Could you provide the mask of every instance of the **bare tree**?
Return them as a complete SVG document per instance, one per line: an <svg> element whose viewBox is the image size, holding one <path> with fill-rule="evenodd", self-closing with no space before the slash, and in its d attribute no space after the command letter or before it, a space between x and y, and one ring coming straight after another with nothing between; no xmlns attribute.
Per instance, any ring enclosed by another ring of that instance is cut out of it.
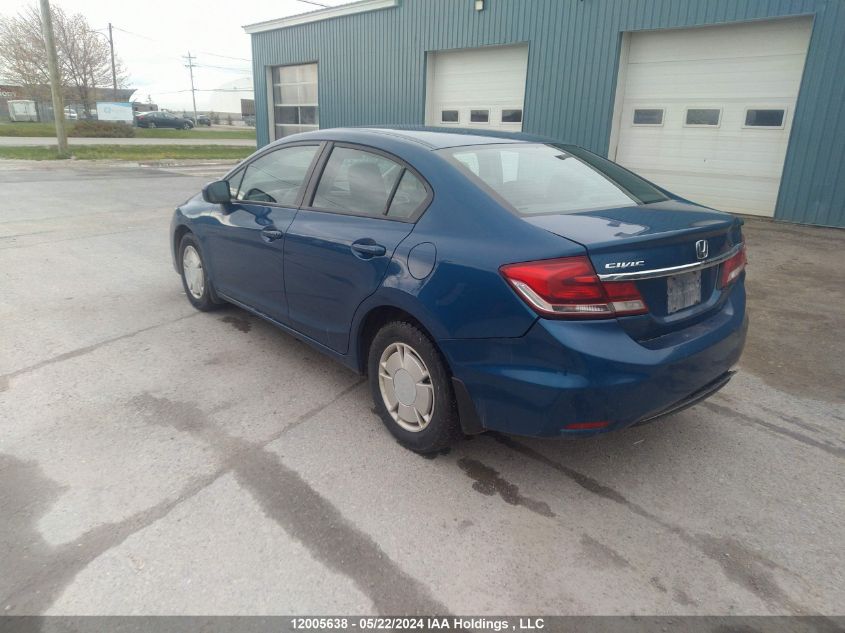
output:
<svg viewBox="0 0 845 633"><path fill-rule="evenodd" d="M111 86L112 79L108 41L103 35L93 30L82 14L67 15L59 7L53 6L51 10L62 83L67 99L83 104L87 110L95 106L95 88ZM49 82L40 16L35 7L30 7L17 15L8 17L0 17L0 74L12 83L21 85L33 100L46 98ZM126 81L122 64L116 58L117 82L119 86L125 85Z"/></svg>
<svg viewBox="0 0 845 633"><path fill-rule="evenodd" d="M33 99L45 99L49 93L49 77L47 68L46 51L41 30L41 21L37 10L32 7L17 15L0 18L0 74L10 83L21 86L26 94Z"/></svg>

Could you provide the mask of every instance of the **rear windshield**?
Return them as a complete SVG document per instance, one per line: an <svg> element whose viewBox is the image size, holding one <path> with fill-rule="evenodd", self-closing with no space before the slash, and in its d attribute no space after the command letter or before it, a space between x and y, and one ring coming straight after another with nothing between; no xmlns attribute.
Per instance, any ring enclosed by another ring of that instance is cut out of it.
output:
<svg viewBox="0 0 845 633"><path fill-rule="evenodd" d="M472 178L479 180L523 215L554 214L652 203L668 199L659 190L634 174L609 161L580 148L542 144L503 144L451 148L444 150L460 168Z"/></svg>

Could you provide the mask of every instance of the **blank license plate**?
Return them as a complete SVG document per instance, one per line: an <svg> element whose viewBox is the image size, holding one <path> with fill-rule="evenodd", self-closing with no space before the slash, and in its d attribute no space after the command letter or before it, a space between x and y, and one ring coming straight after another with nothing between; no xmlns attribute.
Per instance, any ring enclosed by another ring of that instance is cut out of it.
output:
<svg viewBox="0 0 845 633"><path fill-rule="evenodd" d="M701 271L692 272L680 275L671 276L667 278L667 312L671 314L683 309L693 306L701 302Z"/></svg>

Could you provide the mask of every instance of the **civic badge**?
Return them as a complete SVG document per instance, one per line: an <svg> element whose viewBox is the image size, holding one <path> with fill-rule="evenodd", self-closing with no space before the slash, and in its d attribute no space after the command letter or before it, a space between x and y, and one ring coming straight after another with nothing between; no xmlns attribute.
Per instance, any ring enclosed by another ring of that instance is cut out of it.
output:
<svg viewBox="0 0 845 633"><path fill-rule="evenodd" d="M709 252L709 246L707 240L698 240L695 245L697 258L700 260L707 259Z"/></svg>

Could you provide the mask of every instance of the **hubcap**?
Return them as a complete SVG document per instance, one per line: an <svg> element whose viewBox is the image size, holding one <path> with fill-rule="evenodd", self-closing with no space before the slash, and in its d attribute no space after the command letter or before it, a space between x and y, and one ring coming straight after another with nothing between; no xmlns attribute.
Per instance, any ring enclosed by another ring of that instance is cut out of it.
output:
<svg viewBox="0 0 845 633"><path fill-rule="evenodd" d="M431 421L435 404L434 391L429 371L419 354L410 346L404 343L393 343L384 350L379 361L379 387L385 405L393 420L404 429L413 432L419 432L426 428Z"/></svg>
<svg viewBox="0 0 845 633"><path fill-rule="evenodd" d="M200 299L204 292L204 274L202 265L202 261L197 251L192 245L188 245L184 250L183 255L183 273L189 292L194 299Z"/></svg>

